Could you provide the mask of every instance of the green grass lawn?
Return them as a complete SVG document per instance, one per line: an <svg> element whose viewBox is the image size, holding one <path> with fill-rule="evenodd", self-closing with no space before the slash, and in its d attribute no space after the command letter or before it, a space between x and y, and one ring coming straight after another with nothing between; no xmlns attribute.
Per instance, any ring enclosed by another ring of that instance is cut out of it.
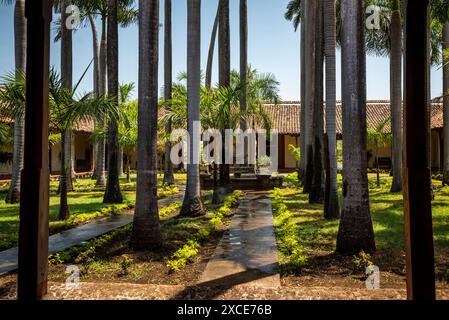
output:
<svg viewBox="0 0 449 320"><path fill-rule="evenodd" d="M318 255L333 255L336 244L336 237L338 230L338 220L328 221L323 218L323 205L308 204L308 195L302 193L301 188L297 188L290 176L287 188L274 191L273 196L275 211L275 222L278 245L280 253L281 267L286 270L295 272L313 262ZM388 175L381 175L381 186L377 188L375 175L369 174L370 206L375 234L377 252L373 258L375 263L383 264L387 269L391 268L402 269L403 257L403 212L402 193L390 193L391 179ZM439 264L447 269L446 258L449 248L449 187L442 187L440 181L434 181L435 200L433 202L433 221L437 269ZM341 176L340 181L340 194L341 192Z"/></svg>
<svg viewBox="0 0 449 320"><path fill-rule="evenodd" d="M129 184L124 177L121 180L121 187L125 201L123 205L107 205L103 204L104 188L95 188L95 180L87 178L78 178L74 184L75 192L70 192L68 196L68 203L70 208L71 218L67 221L56 221L59 208L59 196L57 193L58 181L50 181L49 217L50 223L50 232L54 233L92 220L133 206L135 199L135 193L136 175L132 175L132 180ZM9 185L4 183L0 188L0 251L16 245L18 240L19 214L19 204L10 205L3 202ZM175 178L178 184L185 184L185 174L176 174ZM164 196L171 193L171 190L163 190L161 187L160 196ZM162 182L162 175L158 175L161 182Z"/></svg>

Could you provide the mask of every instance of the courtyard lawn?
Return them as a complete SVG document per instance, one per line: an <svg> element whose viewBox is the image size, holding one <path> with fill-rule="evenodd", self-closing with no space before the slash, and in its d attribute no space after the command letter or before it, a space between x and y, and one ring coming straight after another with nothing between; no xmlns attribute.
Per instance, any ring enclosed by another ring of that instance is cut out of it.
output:
<svg viewBox="0 0 449 320"><path fill-rule="evenodd" d="M323 205L309 205L308 196L304 194L296 187L294 179L289 176L287 188L273 191L273 199L276 233L279 251L280 263L285 281L296 284L316 284L320 275L334 275L334 281L339 282L338 277L343 285L360 285L364 270L367 265L373 263L379 266L385 277L386 284L393 286L403 285L405 273L405 256L403 242L403 212L402 195L398 193L390 194L391 178L385 174L381 176L381 186L377 188L375 175L369 174L370 204L377 248L377 252L372 256L362 253L352 257L345 257L335 253L336 237L338 230L338 220L328 221L323 218ZM436 257L436 270L438 279L447 282L449 275L448 271L449 263L448 255L449 251L449 187L442 187L440 181L433 181L435 197L433 203L433 220Z"/></svg>
<svg viewBox="0 0 449 320"><path fill-rule="evenodd" d="M59 208L58 181L50 181L50 198L49 205L50 235L94 220L133 207L135 200L135 192L136 176L132 175L132 181L128 183L124 177L121 178L121 188L125 199L123 204L117 205L107 205L103 204L104 188L95 188L95 180L88 178L78 178L74 184L75 191L69 193L68 199L71 215L69 219L65 221L56 221ZM10 184L4 183L0 188L0 229L0 251L17 245L19 224L19 204L10 205L3 202ZM178 191L175 189L161 188L159 190L159 196L163 197ZM177 184L185 184L185 174L176 174L175 177ZM162 184L162 175L159 175L159 179Z"/></svg>

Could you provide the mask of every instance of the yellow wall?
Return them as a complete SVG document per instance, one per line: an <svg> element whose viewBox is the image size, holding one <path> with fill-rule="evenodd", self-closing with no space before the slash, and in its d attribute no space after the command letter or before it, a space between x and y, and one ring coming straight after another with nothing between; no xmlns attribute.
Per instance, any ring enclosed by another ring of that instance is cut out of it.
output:
<svg viewBox="0 0 449 320"><path fill-rule="evenodd" d="M285 146L284 150L285 160L285 168L288 169L292 169L297 168L298 164L295 158L292 153L289 149L289 145L293 145L296 147L300 146L299 145L299 137L291 136L286 134L285 139Z"/></svg>

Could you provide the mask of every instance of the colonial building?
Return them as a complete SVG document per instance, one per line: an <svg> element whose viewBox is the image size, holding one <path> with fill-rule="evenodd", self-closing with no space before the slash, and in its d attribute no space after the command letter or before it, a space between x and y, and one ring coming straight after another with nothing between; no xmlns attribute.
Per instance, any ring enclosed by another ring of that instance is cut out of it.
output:
<svg viewBox="0 0 449 320"><path fill-rule="evenodd" d="M297 161L288 146L292 145L298 147L300 143L301 130L300 125L301 103L297 101L285 101L277 105L265 105L265 111L271 116L273 129L277 129L279 134L278 149L279 172L293 172L298 166ZM72 151L75 171L79 173L93 171L95 155L90 137L94 130L93 122L84 122L77 125L74 131L74 135ZM431 121L431 165L433 171L441 171L443 162L443 108L442 99L436 99L432 102ZM367 101L367 122L372 127L376 127L381 123L387 120L386 130L391 133L391 113L389 101ZM12 169L12 147L0 147L0 177L9 177ZM51 174L59 174L61 163L61 147L59 143L49 147L49 155ZM391 145L378 149L379 166L384 169L389 169L391 165ZM341 141L342 135L342 109L341 102L337 102L336 121L337 138ZM374 169L375 163L374 146L368 143L368 166ZM160 150L159 167L163 167L163 144L158 149ZM135 169L137 161L134 152L131 156L132 169Z"/></svg>
<svg viewBox="0 0 449 320"><path fill-rule="evenodd" d="M298 166L297 162L292 153L289 149L289 145L299 146L301 133L300 123L301 105L300 101L286 101L276 105L269 105L265 106L265 111L271 116L273 128L278 130L279 134L279 170L287 172L295 170ZM431 166L434 171L441 171L443 162L443 136L442 132L443 124L443 108L442 99L436 99L432 102L431 121ZM367 122L370 126L375 128L382 122L387 121L386 130L391 133L391 112L390 101L367 101ZM391 146L387 146L379 149L378 154L380 167L387 169L391 168L391 160L392 154ZM342 137L342 109L341 102L338 101L336 111L336 123L337 137L340 141ZM374 146L368 143L369 168L375 166Z"/></svg>

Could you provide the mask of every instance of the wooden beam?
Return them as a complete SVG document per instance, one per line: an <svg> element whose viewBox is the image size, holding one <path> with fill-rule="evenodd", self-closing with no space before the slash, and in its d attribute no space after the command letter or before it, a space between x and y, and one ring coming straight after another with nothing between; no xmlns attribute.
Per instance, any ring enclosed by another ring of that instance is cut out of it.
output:
<svg viewBox="0 0 449 320"><path fill-rule="evenodd" d="M27 28L28 32L27 41L27 80L25 132L24 167L22 173L20 212L19 247L18 296L19 300L37 300L47 293L48 225L49 191L48 113L49 46L50 30L50 24L52 16L51 0L26 0L26 6Z"/></svg>
<svg viewBox="0 0 449 320"><path fill-rule="evenodd" d="M434 249L432 223L431 196L430 145L430 119L428 82L429 64L429 0L414 1L406 1L405 8L405 53L404 60L405 70L404 81L405 95L404 118L404 218L408 299L419 300L435 300L435 292Z"/></svg>

